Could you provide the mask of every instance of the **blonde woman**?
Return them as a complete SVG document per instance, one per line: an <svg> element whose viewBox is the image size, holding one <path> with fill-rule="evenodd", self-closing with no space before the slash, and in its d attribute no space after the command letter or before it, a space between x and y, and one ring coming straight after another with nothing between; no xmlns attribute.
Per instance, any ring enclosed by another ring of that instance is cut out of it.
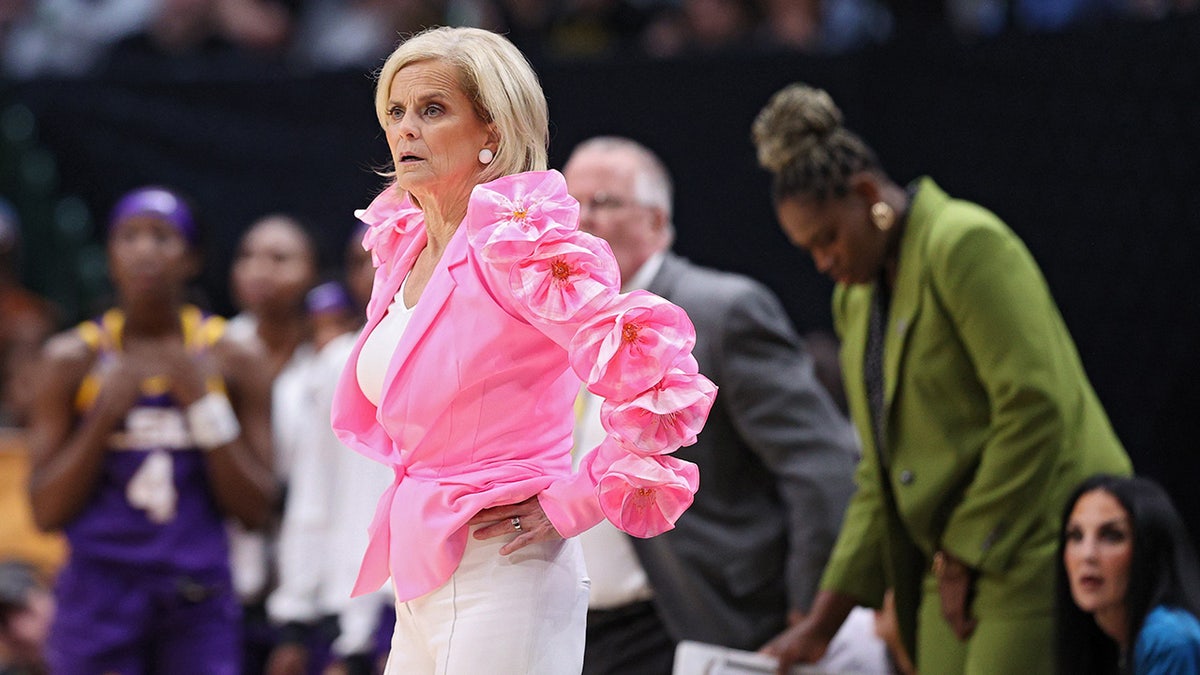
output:
<svg viewBox="0 0 1200 675"><path fill-rule="evenodd" d="M694 440L715 397L715 387L695 370L693 326L680 308L647 292L620 294L616 261L604 243L577 230L578 204L568 196L561 174L546 170L547 107L529 62L506 39L484 30L441 28L420 34L401 44L382 67L375 108L391 149L396 179L359 217L370 226L364 240L378 264L367 323L342 375L333 406L333 425L346 445L393 468L395 479L380 501L355 592L371 592L391 576L399 603L388 673L577 673L581 670L588 586L576 535L606 517L626 532L647 537L668 529L689 504L698 485L698 470L668 453ZM609 434L576 474L571 474L573 404L581 379L606 402L601 414Z"/></svg>

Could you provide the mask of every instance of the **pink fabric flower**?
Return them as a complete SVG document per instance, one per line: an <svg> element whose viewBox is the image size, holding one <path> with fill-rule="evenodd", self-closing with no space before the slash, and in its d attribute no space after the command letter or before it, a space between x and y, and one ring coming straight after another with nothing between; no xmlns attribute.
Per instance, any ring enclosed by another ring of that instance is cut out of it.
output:
<svg viewBox="0 0 1200 675"><path fill-rule="evenodd" d="M691 504L699 485L699 472L695 465L668 455L645 457L624 453L610 463L597 484L597 492L602 510L608 520L624 532L642 538L655 536L673 528L676 520ZM595 452L612 452L603 445Z"/></svg>
<svg viewBox="0 0 1200 675"><path fill-rule="evenodd" d="M717 393L717 387L703 375L674 368L659 383L627 402L604 401L601 410L601 420L604 428L632 452L642 455L653 455L672 452L680 447L694 444L698 434L704 425Z"/></svg>
<svg viewBox="0 0 1200 675"><path fill-rule="evenodd" d="M423 212L413 204L408 194L393 183L375 198L367 208L355 212L355 216L368 226L362 244L364 249L371 252L374 266L379 267L395 259L401 241L423 223Z"/></svg>
<svg viewBox="0 0 1200 675"><path fill-rule="evenodd" d="M682 309L660 297L644 291L635 291L621 296L600 311L597 319L581 327L569 344L571 365L578 376L587 383L589 391L605 398L626 401L655 385L695 344L694 326Z"/></svg>
<svg viewBox="0 0 1200 675"><path fill-rule="evenodd" d="M485 261L492 263L512 262L531 253L538 242L546 238L564 237L577 229L579 203L569 195L562 175L555 170L514 174L475 187L471 195L465 220L469 234Z"/></svg>
<svg viewBox="0 0 1200 675"><path fill-rule="evenodd" d="M620 283L620 272L608 246L601 240L575 232L569 239L540 243L531 255L519 260L510 270L510 285L514 296L526 306L531 313L545 320L562 323L576 319L583 311L608 303L616 294Z"/></svg>

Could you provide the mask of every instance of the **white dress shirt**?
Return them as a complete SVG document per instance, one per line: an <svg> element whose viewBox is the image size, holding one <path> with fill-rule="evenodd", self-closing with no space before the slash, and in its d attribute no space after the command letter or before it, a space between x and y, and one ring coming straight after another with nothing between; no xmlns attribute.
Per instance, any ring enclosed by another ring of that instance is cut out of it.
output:
<svg viewBox="0 0 1200 675"><path fill-rule="evenodd" d="M654 597L645 571L640 564L629 537L605 519L579 536L582 545L587 569L591 581L589 609L598 610L613 609ZM580 399L577 403L577 419L574 438L576 451L572 452L576 470L580 459L599 445L606 435L599 418L601 399L581 388ZM664 256L660 253L650 258L621 289L626 292L647 287L661 266Z"/></svg>
<svg viewBox="0 0 1200 675"><path fill-rule="evenodd" d="M338 615L341 632L332 650L339 658L370 651L382 608L393 601L389 587L354 599L349 596L367 540L366 526L373 516L378 496L390 485L393 475L390 469L350 450L336 438L329 421L334 385L355 343L357 333L348 333L332 340L318 353L306 387L307 398L303 406L304 418L300 425L304 440L296 450L279 540L279 585L267 600L267 612L274 623L300 622L307 623L328 615Z"/></svg>

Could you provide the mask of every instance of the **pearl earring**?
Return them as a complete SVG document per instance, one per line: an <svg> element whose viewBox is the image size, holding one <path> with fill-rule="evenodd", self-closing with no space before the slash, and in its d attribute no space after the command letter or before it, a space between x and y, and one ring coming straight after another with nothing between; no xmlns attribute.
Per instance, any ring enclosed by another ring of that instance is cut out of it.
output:
<svg viewBox="0 0 1200 675"><path fill-rule="evenodd" d="M882 201L873 204L870 208L870 215L872 222L877 229L882 232L888 231L894 225L896 218L895 210L888 204Z"/></svg>
<svg viewBox="0 0 1200 675"><path fill-rule="evenodd" d="M478 155L478 159L480 163L484 164L488 164L494 159L494 155L493 151L487 148L484 148L479 151Z"/></svg>

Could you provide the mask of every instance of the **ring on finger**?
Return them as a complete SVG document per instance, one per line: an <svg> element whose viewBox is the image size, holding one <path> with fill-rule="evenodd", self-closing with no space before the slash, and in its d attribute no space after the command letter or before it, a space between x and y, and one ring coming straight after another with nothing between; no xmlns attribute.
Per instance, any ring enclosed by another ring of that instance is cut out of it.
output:
<svg viewBox="0 0 1200 675"><path fill-rule="evenodd" d="M514 517L510 519L510 523L515 531L520 532L523 530L519 515L518 517Z"/></svg>

